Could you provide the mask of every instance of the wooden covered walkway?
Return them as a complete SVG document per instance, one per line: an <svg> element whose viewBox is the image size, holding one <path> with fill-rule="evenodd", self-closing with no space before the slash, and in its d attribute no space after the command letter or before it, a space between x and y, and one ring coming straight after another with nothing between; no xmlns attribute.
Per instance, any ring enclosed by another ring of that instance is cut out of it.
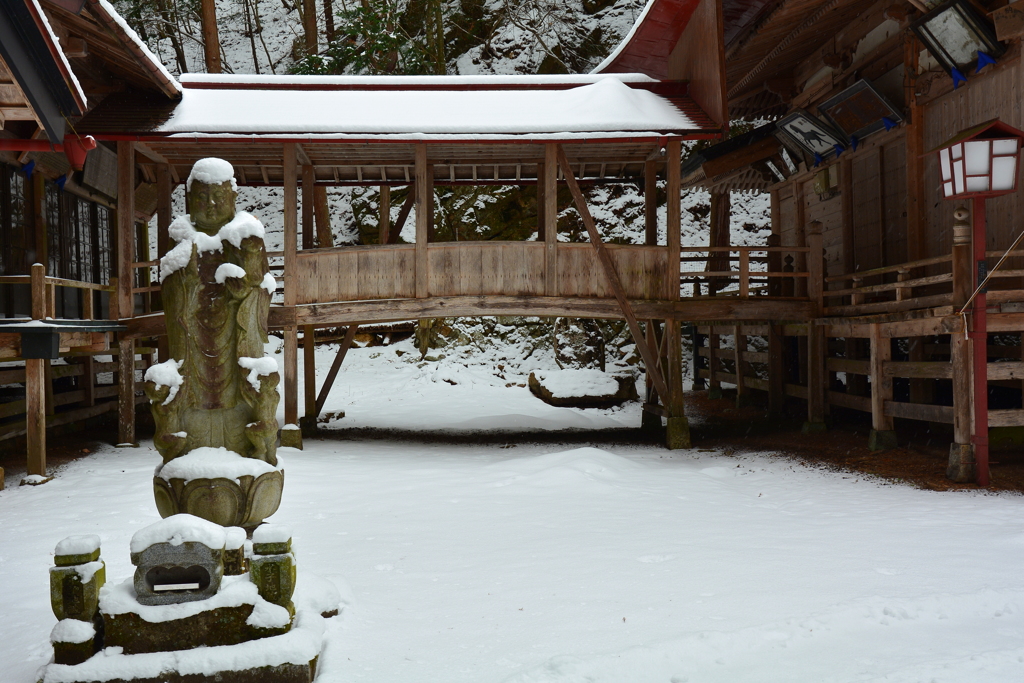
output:
<svg viewBox="0 0 1024 683"><path fill-rule="evenodd" d="M287 82L208 76L184 79L181 103L133 104L113 100L79 124L83 131L118 145L123 198L132 198L133 169L157 181L160 253L167 251L171 191L198 159L216 155L234 164L239 184L284 187L284 248L281 252L283 299L271 309L271 325L283 331L285 342L285 423L299 423L297 385L299 334L312 341L315 328L426 318L492 315L561 316L626 319L643 357L649 378L648 411L669 420L671 445L690 443L682 408L681 321L808 320L819 309L813 285L798 296L768 296L769 289L750 285L773 277L807 278L805 273L762 273L743 258L734 295L681 297L682 249L680 242L680 156L682 140L720 137L721 129L690 99L685 82L660 82L641 75L546 78L335 79ZM537 241L437 242L432 223L435 185L536 185L538 213ZM326 221L316 219L317 195L325 186L376 186L381 196L380 244L334 247ZM647 200L645 245L604 245L580 186L601 183L631 183L645 187ZM294 122L294 117L246 114L218 117L210 96L244 102L251 113L282 99L282 89L312 97L310 104L340 112L360 101L369 109L397 106L410 113L377 130L372 116ZM558 188L567 186L588 233L589 244L558 241ZM130 328L120 341L122 357L131 357L131 343L163 334L162 315L158 313L122 321ZM664 181L668 196L666 242L658 243L657 182ZM135 441L128 396L135 388L125 384L120 441ZM306 364L306 416L319 412L312 362ZM389 205L391 187L409 186L409 199L394 221ZM122 282L132 283L132 270L155 264L126 257L121 262ZM132 310L131 297L156 291L158 287L121 288L122 310ZM415 207L415 243L394 242ZM540 109L507 114L496 109L520 99ZM452 102L476 112L453 122ZM550 113L596 109L578 117ZM118 226L122 236L133 229L124 217ZM131 207L120 206L119 217L133 216ZM314 344L302 344L311 356Z"/></svg>

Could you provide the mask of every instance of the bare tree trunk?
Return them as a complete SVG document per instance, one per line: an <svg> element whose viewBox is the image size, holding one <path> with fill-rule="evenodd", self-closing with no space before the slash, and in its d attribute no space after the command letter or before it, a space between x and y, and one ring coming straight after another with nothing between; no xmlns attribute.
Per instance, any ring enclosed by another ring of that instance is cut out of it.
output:
<svg viewBox="0 0 1024 683"><path fill-rule="evenodd" d="M315 0L302 0L302 19L304 34L306 53L309 55L314 55L318 53L317 17Z"/></svg>
<svg viewBox="0 0 1024 683"><path fill-rule="evenodd" d="M163 25L160 35L165 36L170 40L180 74L188 71L187 63L181 43L177 35L177 13L172 14L168 9L166 0L157 0L157 10Z"/></svg>
<svg viewBox="0 0 1024 683"><path fill-rule="evenodd" d="M325 34L327 43L329 44L335 39L335 28L333 6L333 0L323 0L325 19Z"/></svg>
<svg viewBox="0 0 1024 683"><path fill-rule="evenodd" d="M215 4L214 0L201 0L201 15L206 69L208 73L221 73L222 69L221 62L221 49L218 30Z"/></svg>
<svg viewBox="0 0 1024 683"><path fill-rule="evenodd" d="M429 0L426 10L426 20L427 46L433 65L435 74L444 76L447 72L445 52L445 42L443 18L443 9L441 0Z"/></svg>
<svg viewBox="0 0 1024 683"><path fill-rule="evenodd" d="M260 74L260 68L258 58L258 53L256 43L256 33L249 3L249 0L243 0L243 4L246 27L249 37L255 73Z"/></svg>

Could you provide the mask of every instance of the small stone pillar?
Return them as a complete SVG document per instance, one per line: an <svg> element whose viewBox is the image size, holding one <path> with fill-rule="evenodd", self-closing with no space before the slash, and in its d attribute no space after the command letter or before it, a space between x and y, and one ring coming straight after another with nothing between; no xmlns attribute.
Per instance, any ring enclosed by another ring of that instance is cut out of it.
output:
<svg viewBox="0 0 1024 683"><path fill-rule="evenodd" d="M225 542L223 558L224 575L240 575L246 573L248 566L248 562L245 556L244 547L246 539L246 531L240 527L230 527L225 530Z"/></svg>
<svg viewBox="0 0 1024 683"><path fill-rule="evenodd" d="M55 546L55 566L49 569L51 606L59 622L51 633L51 642L54 648L55 662L59 664L78 664L89 658L97 649L96 631L95 624L98 614L99 592L105 581L105 564L100 558L100 539L97 535L69 536Z"/></svg>
<svg viewBox="0 0 1024 683"><path fill-rule="evenodd" d="M289 527L281 525L264 524L253 532L253 556L250 562L250 579L258 588L260 596L267 601L285 608L294 616L294 606L291 599L296 583L296 567L295 558L291 551L291 531Z"/></svg>

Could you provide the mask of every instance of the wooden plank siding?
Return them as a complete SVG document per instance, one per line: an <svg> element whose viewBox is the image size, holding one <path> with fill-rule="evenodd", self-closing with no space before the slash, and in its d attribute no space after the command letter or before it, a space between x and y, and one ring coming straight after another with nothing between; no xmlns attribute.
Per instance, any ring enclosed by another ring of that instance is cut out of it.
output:
<svg viewBox="0 0 1024 683"><path fill-rule="evenodd" d="M415 297L415 245L399 244L304 250L297 253L297 304ZM541 296L545 294L545 244L541 242L509 242L490 241L428 244L429 289L431 296L503 295L515 296ZM628 295L632 299L660 299L667 271L667 249L661 246L606 245ZM586 243L561 243L555 275L555 296L612 298L612 294L600 270L593 247Z"/></svg>

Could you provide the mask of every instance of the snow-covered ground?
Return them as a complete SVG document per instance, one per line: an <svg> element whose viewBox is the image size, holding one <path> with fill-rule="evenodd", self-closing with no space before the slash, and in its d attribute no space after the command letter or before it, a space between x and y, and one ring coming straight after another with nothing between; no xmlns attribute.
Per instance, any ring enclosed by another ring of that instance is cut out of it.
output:
<svg viewBox="0 0 1024 683"><path fill-rule="evenodd" d="M590 447L567 435L565 445L519 443L494 445L413 440L306 440L306 450L281 452L287 476L282 508L271 520L292 526L300 569L332 580L344 595L345 609L328 626L318 681L515 683L768 681L1013 682L1024 680L1024 535L1021 496L924 491L811 469L766 452L731 455L704 450L670 452L647 445ZM105 448L58 471L56 479L39 487L9 487L0 496L0 682L29 683L52 654L47 639L55 620L49 608L47 572L55 545L67 535L98 534L112 584L132 576L128 547L133 532L157 520L150 477L160 457L148 442L136 450ZM486 363L418 362L407 343L352 350L325 410L346 410L349 416L331 425L457 431L491 428L541 429L637 426L637 404L611 411L577 411L546 406L514 383L531 367L551 367L540 353L507 364L501 379ZM317 354L321 378L332 355L326 347Z"/></svg>

